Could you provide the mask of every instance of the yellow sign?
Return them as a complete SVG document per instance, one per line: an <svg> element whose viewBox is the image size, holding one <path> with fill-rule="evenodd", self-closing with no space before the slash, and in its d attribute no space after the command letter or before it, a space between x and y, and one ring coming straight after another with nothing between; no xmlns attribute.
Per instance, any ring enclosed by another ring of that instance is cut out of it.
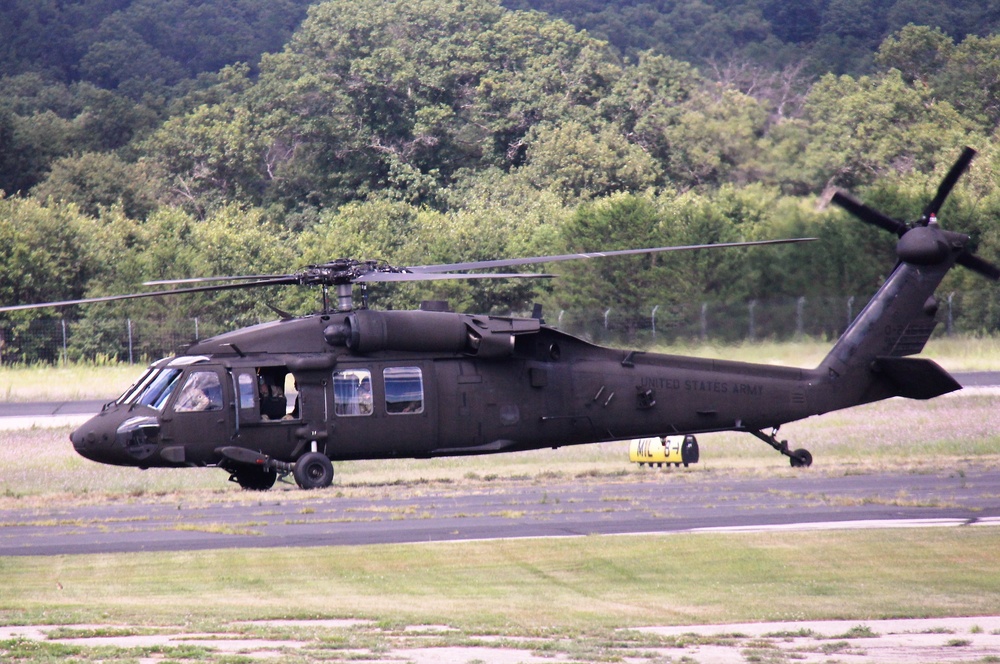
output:
<svg viewBox="0 0 1000 664"><path fill-rule="evenodd" d="M693 435L635 439L630 441L629 456L630 461L642 465L646 464L662 466L664 464L673 464L679 467L682 463L686 468L690 463L697 463L699 456L697 441Z"/></svg>

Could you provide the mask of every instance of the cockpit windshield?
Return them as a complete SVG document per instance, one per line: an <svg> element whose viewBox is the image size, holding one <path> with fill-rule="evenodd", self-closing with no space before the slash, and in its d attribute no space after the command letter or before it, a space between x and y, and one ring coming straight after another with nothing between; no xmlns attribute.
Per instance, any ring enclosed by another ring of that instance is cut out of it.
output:
<svg viewBox="0 0 1000 664"><path fill-rule="evenodd" d="M158 410L162 410L163 406L175 387L183 370L176 368L165 368L167 369L154 370L142 379L135 389L124 395L122 403L126 403L149 406Z"/></svg>
<svg viewBox="0 0 1000 664"><path fill-rule="evenodd" d="M120 404L129 403L134 397L138 393L145 389L156 374L158 370L151 366L138 380L134 383L120 396L113 403Z"/></svg>

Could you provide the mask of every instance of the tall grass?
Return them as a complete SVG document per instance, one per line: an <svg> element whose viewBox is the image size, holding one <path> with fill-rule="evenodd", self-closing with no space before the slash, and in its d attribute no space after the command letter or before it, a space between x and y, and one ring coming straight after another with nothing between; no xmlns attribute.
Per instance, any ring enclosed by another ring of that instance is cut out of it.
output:
<svg viewBox="0 0 1000 664"><path fill-rule="evenodd" d="M120 394L140 376L145 367L125 364L66 364L54 366L47 365L15 366L0 366L0 398L7 402L40 402L90 400L94 399L111 400Z"/></svg>

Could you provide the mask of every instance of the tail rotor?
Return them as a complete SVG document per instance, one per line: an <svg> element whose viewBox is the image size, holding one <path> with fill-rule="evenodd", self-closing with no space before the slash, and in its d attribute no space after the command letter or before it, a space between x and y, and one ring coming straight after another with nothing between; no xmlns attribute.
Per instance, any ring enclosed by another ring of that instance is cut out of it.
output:
<svg viewBox="0 0 1000 664"><path fill-rule="evenodd" d="M847 193L838 191L832 196L832 202L861 220L895 234L901 239L897 244L897 254L901 260L918 265L935 265L943 262L956 251L955 262L991 280L1000 280L1000 268L973 254L967 247L969 239L966 235L940 229L937 217L940 209L957 182L968 168L976 153L972 148L966 147L942 180L935 195L924 209L919 219L911 223L893 218L865 204Z"/></svg>

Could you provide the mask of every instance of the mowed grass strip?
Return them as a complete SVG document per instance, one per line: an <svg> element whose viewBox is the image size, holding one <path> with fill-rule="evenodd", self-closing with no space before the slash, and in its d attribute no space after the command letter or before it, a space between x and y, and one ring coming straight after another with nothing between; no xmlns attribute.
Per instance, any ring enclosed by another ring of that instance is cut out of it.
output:
<svg viewBox="0 0 1000 664"><path fill-rule="evenodd" d="M576 538L322 548L223 550L195 552L0 558L4 590L0 597L0 622L65 624L101 622L134 625L210 625L228 621L283 618L362 618L390 624L445 624L468 633L536 634L540 632L568 634L631 626L830 619L867 620L886 618L1000 614L1000 530L986 526L901 530L581 537Z"/></svg>

